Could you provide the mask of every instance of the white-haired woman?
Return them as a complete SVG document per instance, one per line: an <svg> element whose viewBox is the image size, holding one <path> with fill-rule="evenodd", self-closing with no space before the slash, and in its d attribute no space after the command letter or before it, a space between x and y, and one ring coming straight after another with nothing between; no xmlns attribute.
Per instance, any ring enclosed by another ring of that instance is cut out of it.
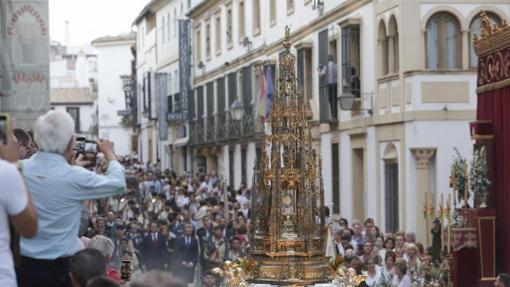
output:
<svg viewBox="0 0 510 287"><path fill-rule="evenodd" d="M120 284L121 280L119 271L109 266L109 261L111 260L115 247L113 241L107 237L102 235L95 235L89 242L89 248L99 250L103 255L106 259L106 267L107 265L106 275Z"/></svg>
<svg viewBox="0 0 510 287"><path fill-rule="evenodd" d="M29 287L34 286L69 286L68 270L70 257L85 247L77 237L83 207L82 202L121 194L125 192L125 183L124 168L116 159L111 142L104 140L97 141L97 150L103 153L108 162L108 169L105 175L99 175L82 167L73 165L75 138L75 122L68 113L59 111L50 111L37 119L34 130L34 137L39 146L39 150L29 159L21 161L24 176L27 187L30 191L39 216L38 222L39 232L33 239L21 238L20 242L22 259L21 266L17 269L19 285Z"/></svg>

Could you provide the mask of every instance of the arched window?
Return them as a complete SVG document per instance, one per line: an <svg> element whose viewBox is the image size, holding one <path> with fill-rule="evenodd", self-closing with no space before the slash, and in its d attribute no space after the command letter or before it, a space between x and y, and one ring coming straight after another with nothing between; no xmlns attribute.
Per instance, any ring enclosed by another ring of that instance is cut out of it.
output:
<svg viewBox="0 0 510 287"><path fill-rule="evenodd" d="M380 67L379 71L381 76L387 75L389 71L388 66L388 41L385 24L383 20L381 20L379 24L378 33L379 58L379 63Z"/></svg>
<svg viewBox="0 0 510 287"><path fill-rule="evenodd" d="M462 49L460 27L459 22L453 14L446 12L439 12L431 16L426 25L426 61L428 69L450 69L461 68L461 59Z"/></svg>
<svg viewBox="0 0 510 287"><path fill-rule="evenodd" d="M388 58L389 66L389 71L392 73L397 73L399 70L399 44L398 31L397 22L394 16L393 15L390 19L388 33L388 38L389 60Z"/></svg>
<svg viewBox="0 0 510 287"><path fill-rule="evenodd" d="M481 19L480 15L478 15L472 19L470 26L470 38L469 42L470 50L470 67L474 68L477 67L478 61L477 55L476 54L474 50L473 40L475 35L480 36L481 34ZM490 12L486 12L487 16L488 16L491 27L495 24L500 25L501 21L500 17L495 14Z"/></svg>

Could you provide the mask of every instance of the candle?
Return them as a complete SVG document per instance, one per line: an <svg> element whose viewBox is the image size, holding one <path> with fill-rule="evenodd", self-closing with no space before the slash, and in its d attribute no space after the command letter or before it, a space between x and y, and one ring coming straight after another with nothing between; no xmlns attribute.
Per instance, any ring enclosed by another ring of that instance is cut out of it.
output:
<svg viewBox="0 0 510 287"><path fill-rule="evenodd" d="M439 216L440 221L443 221L443 217L444 205L444 200L443 193L441 193L440 198L439 215Z"/></svg>
<svg viewBox="0 0 510 287"><path fill-rule="evenodd" d="M423 208L423 214L425 219L427 219L428 211L428 197L426 193L425 194L425 199L424 197L425 202Z"/></svg>
<svg viewBox="0 0 510 287"><path fill-rule="evenodd" d="M467 209L468 205L468 177L467 166L465 166L464 173L464 198L465 206Z"/></svg>

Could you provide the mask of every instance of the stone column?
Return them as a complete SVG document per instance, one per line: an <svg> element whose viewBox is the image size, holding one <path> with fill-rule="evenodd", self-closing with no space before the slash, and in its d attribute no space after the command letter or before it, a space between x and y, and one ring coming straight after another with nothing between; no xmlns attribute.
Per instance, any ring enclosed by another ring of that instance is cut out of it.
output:
<svg viewBox="0 0 510 287"><path fill-rule="evenodd" d="M429 232L431 227L431 221L430 217L424 218L423 213L423 209L425 202L425 198L432 198L431 186L430 185L431 178L430 177L430 166L429 168L430 159L435 155L436 148L428 147L423 147L421 148L411 148L411 151L416 161L416 185L415 189L416 195L416 233L417 241L423 243L427 247L430 243L430 236ZM431 202L428 203L430 206Z"/></svg>
<svg viewBox="0 0 510 287"><path fill-rule="evenodd" d="M461 68L464 69L469 69L469 59L470 61L469 54L470 50L469 39L469 35L470 31L469 30L465 30L463 31L462 32L462 38L461 42L462 44L461 48L462 46L461 52L462 50L461 59ZM467 47L467 49L463 48L466 47Z"/></svg>

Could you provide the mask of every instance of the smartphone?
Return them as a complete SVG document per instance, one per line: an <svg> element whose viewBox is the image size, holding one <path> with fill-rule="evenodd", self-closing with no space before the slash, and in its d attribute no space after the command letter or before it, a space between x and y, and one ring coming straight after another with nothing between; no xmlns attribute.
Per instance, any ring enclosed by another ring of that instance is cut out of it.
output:
<svg viewBox="0 0 510 287"><path fill-rule="evenodd" d="M121 279L125 281L129 281L131 278L131 260L125 259L124 258L121 262L121 269L120 267L121 275Z"/></svg>
<svg viewBox="0 0 510 287"><path fill-rule="evenodd" d="M0 141L4 144L8 143L7 142L7 138L8 132L10 128L10 119L9 114L5 113L0 113Z"/></svg>
<svg viewBox="0 0 510 287"><path fill-rule="evenodd" d="M93 141L85 141L84 144L84 152L87 154L97 154L97 143Z"/></svg>
<svg viewBox="0 0 510 287"><path fill-rule="evenodd" d="M91 163L88 165L84 167L88 168L92 168L96 166L97 158L97 143L94 141L86 140L84 143L84 147L83 151L84 155L84 160L88 161Z"/></svg>

